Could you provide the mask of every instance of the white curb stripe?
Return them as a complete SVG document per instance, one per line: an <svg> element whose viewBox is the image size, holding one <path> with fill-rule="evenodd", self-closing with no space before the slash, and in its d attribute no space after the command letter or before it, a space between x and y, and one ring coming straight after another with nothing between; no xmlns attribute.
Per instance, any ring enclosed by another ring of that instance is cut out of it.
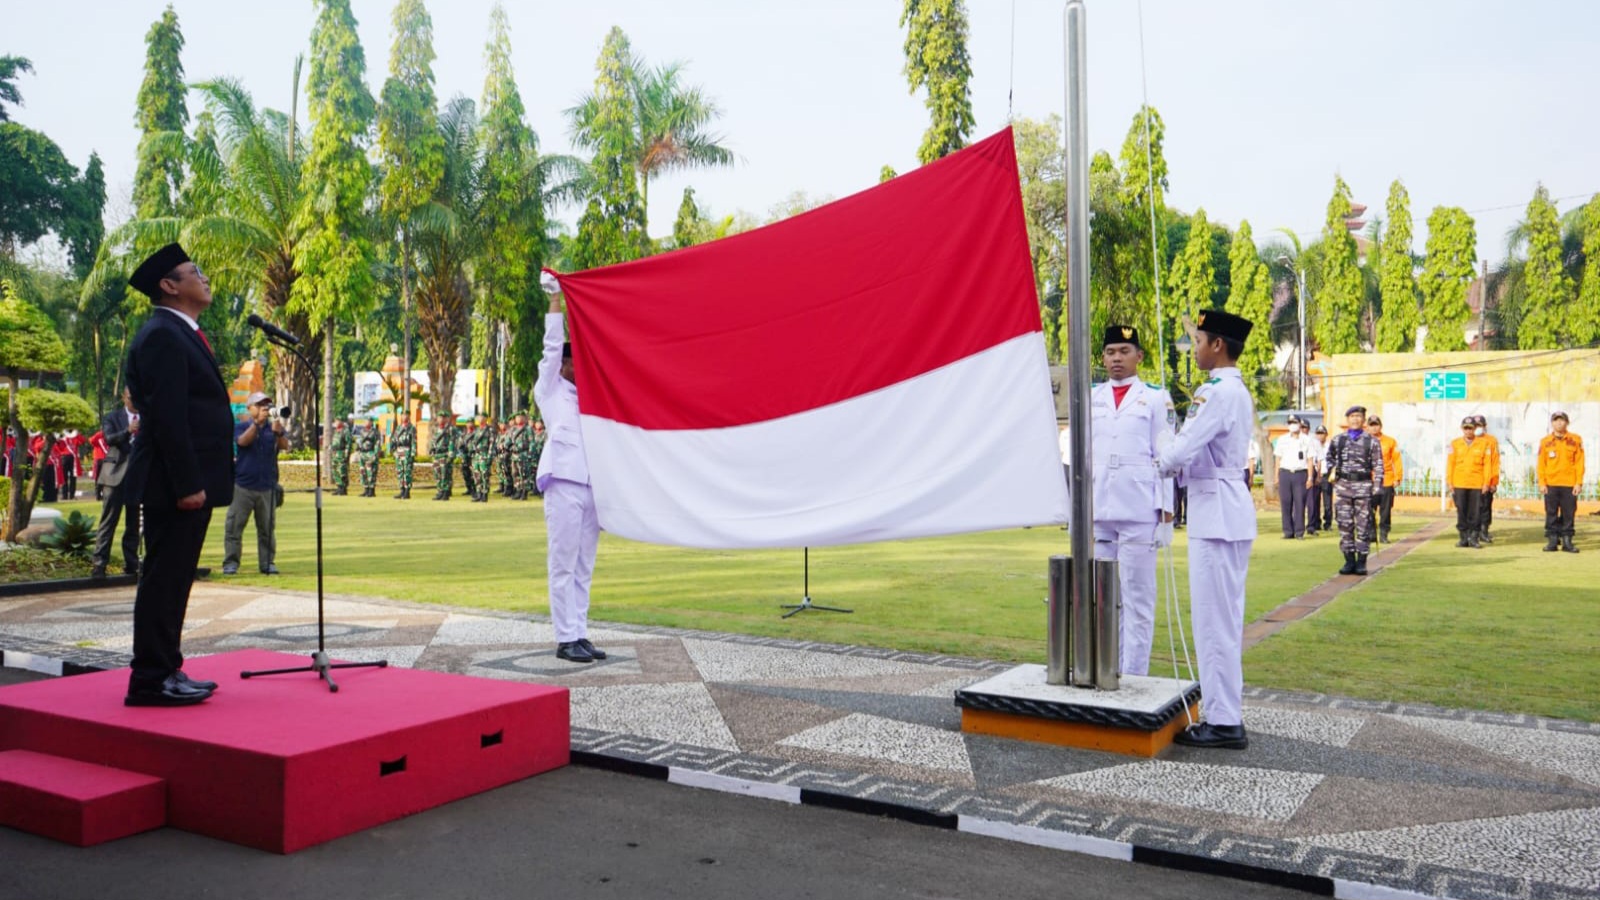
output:
<svg viewBox="0 0 1600 900"><path fill-rule="evenodd" d="M801 789L795 786L768 783L674 767L669 767L668 779L670 783L728 793L758 797L794 804L801 803Z"/></svg>
<svg viewBox="0 0 1600 900"><path fill-rule="evenodd" d="M1132 861L1133 844L1074 833L1054 831L1036 827L959 815L957 827L959 831L1116 860Z"/></svg>
<svg viewBox="0 0 1600 900"><path fill-rule="evenodd" d="M1387 887L1374 884L1334 878L1334 897L1338 900L1437 900L1434 895Z"/></svg>
<svg viewBox="0 0 1600 900"><path fill-rule="evenodd" d="M4 651L2 663L4 667L23 669L51 676L60 677L63 673L63 660L17 651Z"/></svg>

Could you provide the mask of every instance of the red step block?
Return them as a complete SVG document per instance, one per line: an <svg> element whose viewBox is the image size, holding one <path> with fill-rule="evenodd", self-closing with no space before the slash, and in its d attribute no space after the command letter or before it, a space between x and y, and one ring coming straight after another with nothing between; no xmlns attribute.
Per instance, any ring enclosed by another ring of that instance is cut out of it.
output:
<svg viewBox="0 0 1600 900"><path fill-rule="evenodd" d="M114 768L26 750L0 751L0 824L84 848L164 826L166 818L166 789L163 779Z"/></svg>

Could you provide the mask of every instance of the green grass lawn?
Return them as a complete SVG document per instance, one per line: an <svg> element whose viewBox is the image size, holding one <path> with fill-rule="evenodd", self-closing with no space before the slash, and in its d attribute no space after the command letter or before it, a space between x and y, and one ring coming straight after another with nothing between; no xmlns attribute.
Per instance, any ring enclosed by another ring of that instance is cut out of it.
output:
<svg viewBox="0 0 1600 900"><path fill-rule="evenodd" d="M1067 533L1052 527L812 550L809 593L815 603L854 608L852 616L817 611L782 620L778 604L797 602L803 593L800 550L697 551L641 544L605 535L600 546L591 613L594 619L846 643L1030 662L1044 661L1046 557L1069 551ZM1507 609L1524 609L1522 568L1550 582L1551 613L1559 612L1560 572L1583 566L1588 557L1539 554L1519 525L1504 524L1505 539L1494 549L1457 557L1442 537L1307 622L1297 623L1246 654L1246 678L1251 684L1600 719L1593 600L1582 616L1567 593L1560 646L1535 654L1524 634L1548 628L1540 613L1515 626ZM324 512L327 592L527 612L547 612L544 526L540 502L434 503L420 486L412 502L328 496ZM1330 577L1342 562L1335 537L1285 542L1274 510L1263 513L1247 584L1247 621ZM291 494L279 517L278 577L257 575L253 529L246 530L241 574L219 582L315 590L313 511L309 494ZM223 511L216 512L202 563L221 570ZM1165 614L1158 608L1153 671L1170 672ZM1187 619L1186 539L1180 530L1175 550L1177 578ZM1476 584L1471 604L1464 603L1459 588L1440 590L1444 574ZM1426 518L1396 518L1395 538L1421 528ZM1448 636L1449 652L1441 651L1436 636Z"/></svg>
<svg viewBox="0 0 1600 900"><path fill-rule="evenodd" d="M1251 683L1363 697L1600 720L1600 592L1595 586L1600 541L1580 536L1580 554L1543 553L1542 520L1496 522L1497 543L1480 551L1454 548L1456 534L1452 528L1408 556L1403 562L1347 593L1321 612L1253 648L1245 657L1246 677Z"/></svg>

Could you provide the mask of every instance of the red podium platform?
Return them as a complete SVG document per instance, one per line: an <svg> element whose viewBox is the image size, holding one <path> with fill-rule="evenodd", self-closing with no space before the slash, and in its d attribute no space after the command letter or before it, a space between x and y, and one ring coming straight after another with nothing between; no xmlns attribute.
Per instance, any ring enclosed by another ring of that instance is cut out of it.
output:
<svg viewBox="0 0 1600 900"><path fill-rule="evenodd" d="M288 853L568 764L571 750L567 689L389 667L344 670L335 695L313 673L240 679L239 672L304 665L306 657L251 650L189 660L185 668L194 678L218 681L220 691L201 706L183 708L128 708L122 704L128 673L124 669L0 688L0 750L22 749L154 776L165 782L168 825L277 853Z"/></svg>

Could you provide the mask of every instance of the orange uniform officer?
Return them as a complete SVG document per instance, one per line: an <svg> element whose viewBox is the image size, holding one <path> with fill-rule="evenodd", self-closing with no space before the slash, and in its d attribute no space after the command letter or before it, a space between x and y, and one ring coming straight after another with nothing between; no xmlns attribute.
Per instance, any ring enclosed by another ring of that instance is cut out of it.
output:
<svg viewBox="0 0 1600 900"><path fill-rule="evenodd" d="M1499 482L1499 457L1493 445L1475 433L1476 425L1474 417L1468 416L1462 422L1462 437L1455 439L1449 448L1445 473L1446 483L1457 511L1458 547L1478 548L1480 544L1480 503L1490 485Z"/></svg>
<svg viewBox="0 0 1600 900"><path fill-rule="evenodd" d="M1547 540L1545 552L1563 551L1578 553L1574 541L1577 492L1581 487L1585 472L1585 460L1581 437L1568 432L1569 419L1565 412L1553 412L1551 423L1552 432L1540 441L1536 474L1538 489L1544 495L1546 512L1545 533Z"/></svg>
<svg viewBox="0 0 1600 900"><path fill-rule="evenodd" d="M1403 463L1396 439L1383 433L1382 419L1375 415L1367 419L1367 432L1379 441L1383 470L1383 485L1374 493L1372 504L1379 543L1388 543L1391 524L1393 506L1397 488L1403 476Z"/></svg>

